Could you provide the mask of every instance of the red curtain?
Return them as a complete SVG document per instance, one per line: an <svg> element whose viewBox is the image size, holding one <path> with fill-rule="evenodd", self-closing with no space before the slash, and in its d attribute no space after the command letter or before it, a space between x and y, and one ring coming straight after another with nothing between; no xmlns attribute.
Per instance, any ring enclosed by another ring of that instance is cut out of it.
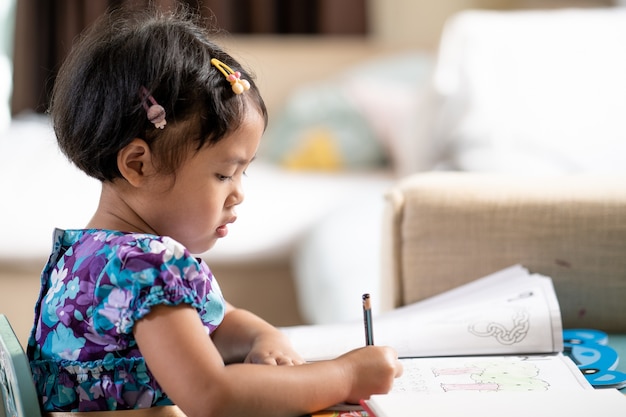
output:
<svg viewBox="0 0 626 417"><path fill-rule="evenodd" d="M12 109L14 115L26 110L45 112L48 106L49 96L57 70L70 49L75 38L109 8L120 7L144 7L151 3L163 8L173 8L178 3L185 3L205 16L212 16L218 27L235 34L292 34L363 35L367 33L366 0L17 0L15 34Z"/></svg>

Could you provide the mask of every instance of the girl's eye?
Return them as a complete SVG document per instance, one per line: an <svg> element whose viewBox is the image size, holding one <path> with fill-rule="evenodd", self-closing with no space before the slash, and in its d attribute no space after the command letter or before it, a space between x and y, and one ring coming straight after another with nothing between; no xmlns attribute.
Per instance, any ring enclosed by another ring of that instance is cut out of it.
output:
<svg viewBox="0 0 626 417"><path fill-rule="evenodd" d="M232 176L227 176L219 174L216 174L217 177L219 181L223 181L222 182L231 180L232 178Z"/></svg>

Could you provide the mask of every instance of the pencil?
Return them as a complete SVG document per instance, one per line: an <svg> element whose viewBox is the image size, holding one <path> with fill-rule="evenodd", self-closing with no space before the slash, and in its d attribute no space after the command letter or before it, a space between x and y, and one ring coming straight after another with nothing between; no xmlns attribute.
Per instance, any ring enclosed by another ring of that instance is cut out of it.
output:
<svg viewBox="0 0 626 417"><path fill-rule="evenodd" d="M362 295L363 305L364 328L365 330L365 341L367 346L374 345L373 332L372 322L371 307L370 295L371 294L367 293Z"/></svg>

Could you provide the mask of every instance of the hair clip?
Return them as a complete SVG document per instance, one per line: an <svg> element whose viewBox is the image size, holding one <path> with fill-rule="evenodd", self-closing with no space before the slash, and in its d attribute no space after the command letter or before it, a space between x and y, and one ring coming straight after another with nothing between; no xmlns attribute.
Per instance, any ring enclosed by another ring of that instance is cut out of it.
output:
<svg viewBox="0 0 626 417"><path fill-rule="evenodd" d="M233 92L238 95L242 93L250 88L250 83L246 80L241 78L241 73L238 71L234 71L228 66L219 60L215 58L211 59L211 64L215 66L226 78L230 82Z"/></svg>
<svg viewBox="0 0 626 417"><path fill-rule="evenodd" d="M166 114L164 109L154 98L143 85L140 91L140 95L142 98L142 103L147 113L147 117L150 122L153 123L156 128L163 129L167 123L165 117ZM151 105L148 105L147 101L150 101Z"/></svg>

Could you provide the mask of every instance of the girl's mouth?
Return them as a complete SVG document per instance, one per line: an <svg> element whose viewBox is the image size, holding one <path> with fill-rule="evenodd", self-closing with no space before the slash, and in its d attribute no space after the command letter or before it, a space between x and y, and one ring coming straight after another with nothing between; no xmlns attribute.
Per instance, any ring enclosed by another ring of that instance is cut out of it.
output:
<svg viewBox="0 0 626 417"><path fill-rule="evenodd" d="M228 232L228 224L234 223L236 220L236 216L234 216L228 220L224 224L217 227L216 232L218 238L222 238L227 236Z"/></svg>
<svg viewBox="0 0 626 417"><path fill-rule="evenodd" d="M218 238L222 238L227 236L228 232L228 226L226 224L219 226L216 230L216 231Z"/></svg>

